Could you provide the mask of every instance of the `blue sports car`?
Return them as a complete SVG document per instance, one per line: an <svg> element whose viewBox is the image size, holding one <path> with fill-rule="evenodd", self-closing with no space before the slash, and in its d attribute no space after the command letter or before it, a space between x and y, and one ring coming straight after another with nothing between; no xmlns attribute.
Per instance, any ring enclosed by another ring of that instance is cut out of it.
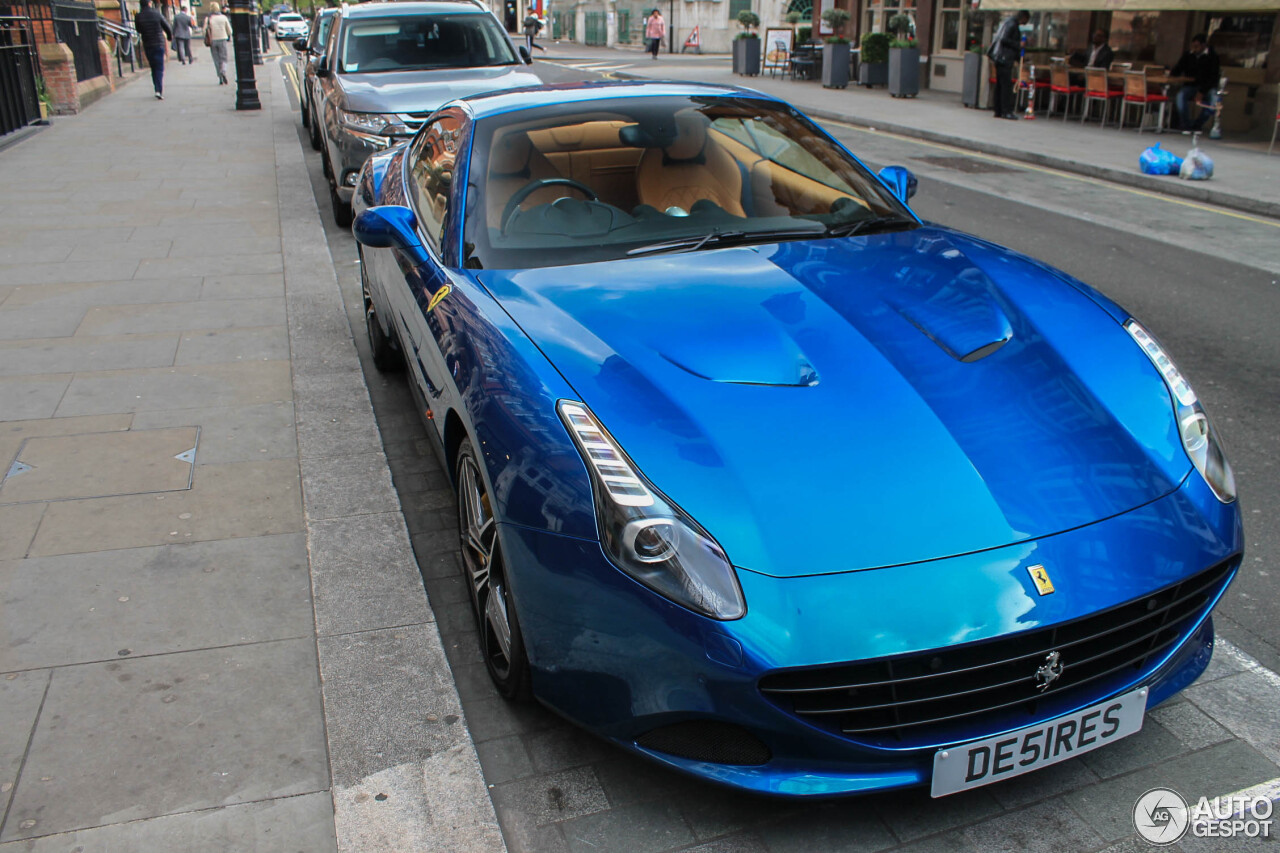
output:
<svg viewBox="0 0 1280 853"><path fill-rule="evenodd" d="M930 783L935 797L1017 776L1111 743L1140 729L1146 710L1193 682L1212 655L1212 610L1241 563L1243 541L1233 475L1203 406L1157 339L1115 303L1068 275L987 241L920 221L906 205L916 181L899 166L875 174L793 107L755 92L696 84L606 83L518 90L464 98L438 109L411 141L371 158L361 173L355 202L370 343L378 369L407 368L429 432L457 490L461 548L487 668L503 696L536 699L616 744L697 776L756 792L815 797Z"/></svg>

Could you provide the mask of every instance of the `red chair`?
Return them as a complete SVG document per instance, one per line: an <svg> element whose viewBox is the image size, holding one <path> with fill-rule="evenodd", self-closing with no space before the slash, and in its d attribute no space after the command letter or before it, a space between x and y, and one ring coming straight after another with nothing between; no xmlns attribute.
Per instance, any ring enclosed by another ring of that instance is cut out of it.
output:
<svg viewBox="0 0 1280 853"><path fill-rule="evenodd" d="M1064 64L1055 64L1050 71L1050 85L1049 116L1053 114L1059 94L1065 97L1064 109L1064 123L1068 116L1073 96L1082 95L1085 91L1085 87L1071 84L1069 71Z"/></svg>
<svg viewBox="0 0 1280 853"><path fill-rule="evenodd" d="M1103 106L1102 125L1104 128L1110 111L1110 104L1114 101L1118 101L1124 94L1124 89L1110 89L1107 78L1107 69L1089 68L1085 70L1086 82L1084 96L1084 106L1081 119L1082 124L1090 116L1092 102L1102 101Z"/></svg>
<svg viewBox="0 0 1280 853"><path fill-rule="evenodd" d="M1146 124L1148 108L1153 105L1160 108L1157 131L1163 131L1164 105L1170 100L1165 94L1150 92L1146 73L1142 71L1129 71L1124 74L1124 92L1119 125L1122 130L1126 114L1131 107L1138 106L1143 110L1138 129L1140 134Z"/></svg>

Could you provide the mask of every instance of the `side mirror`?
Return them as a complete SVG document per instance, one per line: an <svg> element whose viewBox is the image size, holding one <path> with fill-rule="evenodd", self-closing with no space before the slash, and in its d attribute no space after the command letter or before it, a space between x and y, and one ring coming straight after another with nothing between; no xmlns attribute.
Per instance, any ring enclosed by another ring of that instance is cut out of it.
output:
<svg viewBox="0 0 1280 853"><path fill-rule="evenodd" d="M904 167L900 166L887 166L878 173L880 178L899 200L906 202L916 194L918 182L914 174Z"/></svg>
<svg viewBox="0 0 1280 853"><path fill-rule="evenodd" d="M526 45L520 45L517 49L519 55L525 64L532 64L532 57Z"/></svg>
<svg viewBox="0 0 1280 853"><path fill-rule="evenodd" d="M329 61L327 56L322 56L316 66L316 74L318 77L325 78L330 76Z"/></svg>
<svg viewBox="0 0 1280 853"><path fill-rule="evenodd" d="M360 244L374 248L393 248L405 252L417 265L425 262L428 256L423 245L416 232L416 217L409 208L397 205L373 206L362 211L355 217L352 229L354 237Z"/></svg>
<svg viewBox="0 0 1280 853"><path fill-rule="evenodd" d="M304 37L296 38L293 44L295 50L304 53L308 51L308 39Z"/></svg>

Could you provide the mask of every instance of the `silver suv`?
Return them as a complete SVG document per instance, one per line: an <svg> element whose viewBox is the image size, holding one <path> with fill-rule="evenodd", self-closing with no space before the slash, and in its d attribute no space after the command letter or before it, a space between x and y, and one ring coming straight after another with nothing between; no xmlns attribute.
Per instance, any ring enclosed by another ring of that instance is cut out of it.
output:
<svg viewBox="0 0 1280 853"><path fill-rule="evenodd" d="M336 16L324 55L315 66L320 90L312 100L312 119L322 138L323 167L329 180L334 219L340 227L349 227L352 218L351 199L361 166L370 155L411 137L430 113L446 101L472 94L541 84L541 80L527 70L530 60L525 48L517 49L492 12L473 0L433 0L427 3L398 0L341 7Z"/></svg>

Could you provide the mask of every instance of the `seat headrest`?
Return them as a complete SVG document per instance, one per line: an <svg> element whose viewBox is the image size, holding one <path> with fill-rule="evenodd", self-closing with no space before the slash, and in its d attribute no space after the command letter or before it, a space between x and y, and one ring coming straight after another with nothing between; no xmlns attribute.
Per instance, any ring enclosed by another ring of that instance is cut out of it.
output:
<svg viewBox="0 0 1280 853"><path fill-rule="evenodd" d="M701 155L705 146L707 131L710 121L701 113L695 110L685 109L675 115L676 139L663 149L668 158L674 161L695 159Z"/></svg>
<svg viewBox="0 0 1280 853"><path fill-rule="evenodd" d="M526 171L532 146L527 133L519 130L505 134L494 141L490 154L489 171L491 175L515 175Z"/></svg>

